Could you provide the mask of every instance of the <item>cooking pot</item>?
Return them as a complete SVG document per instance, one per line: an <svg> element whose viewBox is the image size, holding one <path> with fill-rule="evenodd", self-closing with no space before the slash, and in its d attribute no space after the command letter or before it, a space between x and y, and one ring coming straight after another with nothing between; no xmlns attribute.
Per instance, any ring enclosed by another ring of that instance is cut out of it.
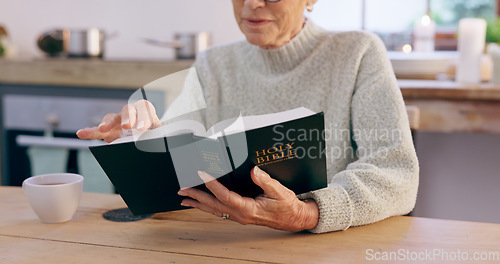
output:
<svg viewBox="0 0 500 264"><path fill-rule="evenodd" d="M174 36L174 41L162 41L153 39L145 38L144 37L144 41L149 44L171 48L175 48L176 59L195 59L196 54L206 49L210 46L211 41L209 32L199 32L197 33L176 33Z"/></svg>
<svg viewBox="0 0 500 264"><path fill-rule="evenodd" d="M59 56L63 51L63 30L54 30L52 31L43 33L38 39L37 43L39 48L50 56Z"/></svg>
<svg viewBox="0 0 500 264"><path fill-rule="evenodd" d="M105 34L103 31L96 28L90 28L88 29L58 29L46 32L38 38L38 47L43 51L47 53L51 56L85 57L97 57L102 58L104 51Z"/></svg>

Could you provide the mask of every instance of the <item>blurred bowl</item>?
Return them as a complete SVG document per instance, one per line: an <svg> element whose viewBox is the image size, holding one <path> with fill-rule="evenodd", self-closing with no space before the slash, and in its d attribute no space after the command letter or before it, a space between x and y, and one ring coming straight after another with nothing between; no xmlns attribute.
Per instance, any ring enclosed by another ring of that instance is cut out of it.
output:
<svg viewBox="0 0 500 264"><path fill-rule="evenodd" d="M458 52L437 52L425 53L413 52L409 53L397 52L388 52L388 55L391 61L395 74L398 79L436 79L437 76L446 72L452 61L458 58Z"/></svg>

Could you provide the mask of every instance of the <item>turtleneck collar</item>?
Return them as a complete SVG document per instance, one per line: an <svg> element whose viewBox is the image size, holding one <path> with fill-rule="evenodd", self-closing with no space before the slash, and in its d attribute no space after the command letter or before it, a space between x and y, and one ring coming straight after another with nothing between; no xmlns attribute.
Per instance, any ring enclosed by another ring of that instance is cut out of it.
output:
<svg viewBox="0 0 500 264"><path fill-rule="evenodd" d="M305 24L301 31L288 43L280 47L273 49L262 49L245 41L244 46L245 51L243 55L246 61L252 62L258 69L253 69L263 73L264 74L282 74L290 71L300 64L303 60L309 56L323 38L327 32L316 25L309 20L306 20Z"/></svg>

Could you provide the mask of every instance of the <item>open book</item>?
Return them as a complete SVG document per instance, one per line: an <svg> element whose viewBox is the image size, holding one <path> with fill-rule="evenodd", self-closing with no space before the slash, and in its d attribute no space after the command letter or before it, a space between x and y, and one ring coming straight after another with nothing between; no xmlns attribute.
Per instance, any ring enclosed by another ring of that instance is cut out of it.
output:
<svg viewBox="0 0 500 264"><path fill-rule="evenodd" d="M202 180L197 176L197 171L204 171L216 178L229 189L245 196L254 197L262 193L261 189L251 181L250 172L254 166L258 166L287 187L299 194L327 186L325 148L323 135L324 121L323 113L315 113L303 107L273 114L239 117L217 123L208 130L200 123L193 120L181 120L135 136L121 138L108 145L90 147L91 151L134 215L184 209L180 204L183 198L177 195L178 189L192 187L206 190Z"/></svg>

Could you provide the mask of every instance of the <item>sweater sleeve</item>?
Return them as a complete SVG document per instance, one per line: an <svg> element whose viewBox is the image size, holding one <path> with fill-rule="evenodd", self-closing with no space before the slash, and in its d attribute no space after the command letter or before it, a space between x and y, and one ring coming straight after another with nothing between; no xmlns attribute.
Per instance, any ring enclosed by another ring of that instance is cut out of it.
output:
<svg viewBox="0 0 500 264"><path fill-rule="evenodd" d="M327 188L300 195L300 199L314 199L318 205L320 213L319 224L311 232L320 233L346 229L350 227L368 224L393 216L406 214L412 210L415 204L417 192L419 170L417 158L412 140L407 116L402 96L389 61L387 57L385 48L379 38L369 33L360 33L365 41L361 41L361 54L358 71L350 108L351 113L351 144L356 151L357 160L349 164L346 169L334 175Z"/></svg>

